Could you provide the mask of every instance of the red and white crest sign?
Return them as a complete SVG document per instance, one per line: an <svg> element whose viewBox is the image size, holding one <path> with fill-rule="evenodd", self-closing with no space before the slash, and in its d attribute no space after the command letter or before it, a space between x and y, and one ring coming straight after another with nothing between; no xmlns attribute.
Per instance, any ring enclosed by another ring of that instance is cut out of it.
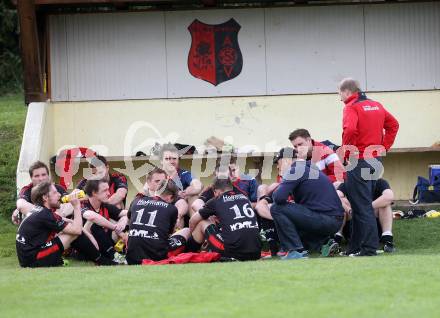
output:
<svg viewBox="0 0 440 318"><path fill-rule="evenodd" d="M238 76L241 72L243 65L243 59L238 42L238 33L241 27L232 17L231 19L224 23L215 25L205 24L196 19L191 24L188 29L192 37L192 42L188 57L188 68L190 73L195 77L206 81L216 86L221 83L232 79Z"/></svg>

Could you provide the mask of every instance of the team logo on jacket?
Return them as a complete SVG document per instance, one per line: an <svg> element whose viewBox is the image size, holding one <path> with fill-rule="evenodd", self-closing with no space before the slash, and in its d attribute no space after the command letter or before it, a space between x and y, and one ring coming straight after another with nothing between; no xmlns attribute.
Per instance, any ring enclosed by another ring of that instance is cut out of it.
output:
<svg viewBox="0 0 440 318"><path fill-rule="evenodd" d="M243 64L243 60L238 41L238 33L241 27L232 17L230 20L221 24L213 25L203 23L196 19L191 24L188 29L191 34L192 40L191 46L188 57L188 68L190 73L195 77L208 82L216 86L221 83L232 79L238 76L241 72Z"/></svg>

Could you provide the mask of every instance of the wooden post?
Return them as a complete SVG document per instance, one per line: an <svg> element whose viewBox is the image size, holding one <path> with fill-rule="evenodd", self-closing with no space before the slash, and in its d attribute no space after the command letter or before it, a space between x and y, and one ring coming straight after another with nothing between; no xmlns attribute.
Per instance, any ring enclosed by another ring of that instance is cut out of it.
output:
<svg viewBox="0 0 440 318"><path fill-rule="evenodd" d="M36 17L35 2L34 0L18 0L17 3L18 16L20 28L20 36L21 52L23 68L25 97L25 103L44 101L46 98L43 88L43 80L40 57L40 49Z"/></svg>

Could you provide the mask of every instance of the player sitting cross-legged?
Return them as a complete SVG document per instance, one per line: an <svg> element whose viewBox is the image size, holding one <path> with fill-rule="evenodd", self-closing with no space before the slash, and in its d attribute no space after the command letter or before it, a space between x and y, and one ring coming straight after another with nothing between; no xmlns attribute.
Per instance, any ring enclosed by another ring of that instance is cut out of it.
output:
<svg viewBox="0 0 440 318"><path fill-rule="evenodd" d="M126 236L124 230L127 224L127 210L122 210L114 205L108 203L109 197L109 186L106 180L88 180L85 185L84 190L88 197L87 200L82 201L82 207L81 211L85 222L84 227L84 231L90 233L96 241L95 243L103 255L120 263L126 263L121 255L115 251L114 246L115 242L120 238L125 240Z"/></svg>
<svg viewBox="0 0 440 318"><path fill-rule="evenodd" d="M156 196L137 196L132 203L128 215L130 216L127 252L126 258L129 265L141 264L143 259L147 259L159 261L183 252L190 235L189 229L185 228L173 233L178 216L178 212L176 207L171 203L176 199L179 190L176 185L171 180L163 180L156 192Z"/></svg>
<svg viewBox="0 0 440 318"><path fill-rule="evenodd" d="M149 171L146 177L146 182L144 186L143 193L140 193L136 196L147 196L154 197L156 192L160 188L163 181L167 179L167 173L163 170L159 168L154 168L153 170ZM176 229L182 229L184 226L184 218L188 212L188 204L185 199L181 198L182 197L177 196L172 203L175 205L178 211L178 216L176 224Z"/></svg>
<svg viewBox="0 0 440 318"><path fill-rule="evenodd" d="M59 208L59 200L61 196L54 184L48 181L44 181L33 187L31 195L34 206L29 216L20 225L16 238L16 244L17 254L19 262L22 267L44 267L59 266L63 265L62 254L82 232L82 221L79 200L73 197L71 201L74 212L73 222L69 222L51 210Z"/></svg>

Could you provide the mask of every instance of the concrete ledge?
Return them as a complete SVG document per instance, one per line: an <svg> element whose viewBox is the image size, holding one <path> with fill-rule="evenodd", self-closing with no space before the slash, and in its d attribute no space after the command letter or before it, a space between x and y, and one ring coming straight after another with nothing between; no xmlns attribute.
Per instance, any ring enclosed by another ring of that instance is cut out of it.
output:
<svg viewBox="0 0 440 318"><path fill-rule="evenodd" d="M37 103L30 103L28 108L20 153L20 154L17 166L16 179L17 192L25 185L29 183L30 179L28 169L33 162L37 160L42 160L42 148L44 143L43 139L45 135L44 132L49 104L44 102L39 102Z"/></svg>

